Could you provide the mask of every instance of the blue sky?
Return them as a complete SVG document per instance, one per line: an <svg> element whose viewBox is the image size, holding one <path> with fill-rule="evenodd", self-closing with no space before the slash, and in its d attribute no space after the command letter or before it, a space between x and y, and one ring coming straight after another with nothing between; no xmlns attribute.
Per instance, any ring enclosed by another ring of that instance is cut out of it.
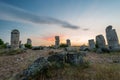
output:
<svg viewBox="0 0 120 80"><path fill-rule="evenodd" d="M18 29L20 32L20 40L22 40L22 43L26 43L26 39L29 38L31 38L33 43L33 45L50 45L54 44L54 37L55 35L59 35L61 39L61 43L65 43L66 39L70 39L73 45L76 45L87 44L88 39L94 39L96 35L103 34L105 37L105 28L109 25L113 25L113 28L115 28L118 34L119 39L120 37L120 11L120 0L0 0L0 38L1 38L6 42L10 42L10 34L11 30L16 29Z"/></svg>

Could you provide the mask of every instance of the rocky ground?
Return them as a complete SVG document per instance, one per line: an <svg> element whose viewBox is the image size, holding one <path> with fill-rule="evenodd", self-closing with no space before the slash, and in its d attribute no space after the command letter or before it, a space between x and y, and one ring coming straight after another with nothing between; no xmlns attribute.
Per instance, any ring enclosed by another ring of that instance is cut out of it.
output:
<svg viewBox="0 0 120 80"><path fill-rule="evenodd" d="M52 50L28 50L25 52L20 54L14 55L4 56L0 56L0 80L8 80L9 77L10 79L10 77L15 75L16 74L20 72L26 68L29 66L27 65L30 65L33 61L42 56L44 56L44 57L48 55L48 53ZM59 51L58 49L57 51Z"/></svg>
<svg viewBox="0 0 120 80"><path fill-rule="evenodd" d="M25 52L20 54L14 55L4 56L0 56L0 80L7 80L11 77L22 71L28 67L28 65L30 65L33 61L42 56L46 57L47 56L48 56L50 51L55 51L57 52L62 50L28 50ZM120 61L120 53L102 54L98 54L90 52L88 52L86 57L85 58L89 61L94 64L99 63L101 64L106 63L110 63L110 64L114 62L116 63Z"/></svg>

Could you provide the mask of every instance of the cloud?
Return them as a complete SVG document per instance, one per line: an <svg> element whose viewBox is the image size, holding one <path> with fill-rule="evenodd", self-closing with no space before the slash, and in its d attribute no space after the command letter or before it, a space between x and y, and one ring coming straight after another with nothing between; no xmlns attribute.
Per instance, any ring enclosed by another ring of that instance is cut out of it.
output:
<svg viewBox="0 0 120 80"><path fill-rule="evenodd" d="M55 36L57 35L53 34L51 35L47 36L49 35L47 35L39 38L46 41L54 42L55 40ZM59 36L60 37L60 41L64 41L65 40L67 36L62 34L57 36Z"/></svg>
<svg viewBox="0 0 120 80"><path fill-rule="evenodd" d="M82 30L87 31L89 30L89 28L85 28Z"/></svg>
<svg viewBox="0 0 120 80"><path fill-rule="evenodd" d="M68 22L53 18L49 17L47 17L39 16L24 10L20 8L18 8L14 6L8 4L2 3L0 3L0 19L5 20L9 20L9 21L13 20L11 21L25 22L36 24L51 24L58 25L64 28L77 29L81 28L80 27L75 25L73 25Z"/></svg>

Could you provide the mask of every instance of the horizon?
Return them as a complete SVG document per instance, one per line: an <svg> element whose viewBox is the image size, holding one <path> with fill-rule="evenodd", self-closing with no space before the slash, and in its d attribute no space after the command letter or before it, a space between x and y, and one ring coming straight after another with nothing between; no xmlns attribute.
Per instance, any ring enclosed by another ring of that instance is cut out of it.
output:
<svg viewBox="0 0 120 80"><path fill-rule="evenodd" d="M27 38L31 38L33 46L47 46L54 45L54 37L56 36L60 36L60 43L66 43L66 39L70 39L71 41L72 46L76 46L85 44L86 45L88 44L88 40L90 39L94 39L95 40L96 35L102 34L106 40L105 30L107 26L112 25L114 30L115 28L119 39L120 41L120 20L119 22L120 16L120 10L119 12L120 5L120 1L118 0L115 1L111 0L35 0L37 1L29 0L22 0L18 1L14 0L0 0L0 28L1 26L0 33L0 38L5 42L10 42L11 31L14 29L18 29L20 32L20 39L24 45L27 41Z"/></svg>

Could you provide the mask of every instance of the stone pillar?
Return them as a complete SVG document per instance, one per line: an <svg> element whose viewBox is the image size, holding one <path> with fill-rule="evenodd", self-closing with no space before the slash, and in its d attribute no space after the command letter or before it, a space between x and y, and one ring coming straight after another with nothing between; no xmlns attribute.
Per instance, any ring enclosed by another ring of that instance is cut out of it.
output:
<svg viewBox="0 0 120 80"><path fill-rule="evenodd" d="M11 48L14 49L18 49L19 47L19 41L20 33L17 29L13 29L15 30L12 30L11 35Z"/></svg>
<svg viewBox="0 0 120 80"><path fill-rule="evenodd" d="M103 35L100 35L96 36L96 47L99 48L106 48L106 45L105 40Z"/></svg>
<svg viewBox="0 0 120 80"><path fill-rule="evenodd" d="M27 40L27 43L28 45L32 45L32 41L29 37Z"/></svg>
<svg viewBox="0 0 120 80"><path fill-rule="evenodd" d="M71 46L71 42L68 38L66 41L67 46L70 47Z"/></svg>
<svg viewBox="0 0 120 80"><path fill-rule="evenodd" d="M96 49L95 48L95 44L94 39L92 39L87 42L89 42L89 46L90 50Z"/></svg>
<svg viewBox="0 0 120 80"><path fill-rule="evenodd" d="M113 30L111 25L107 27L106 30L106 36L109 49L114 50L114 49L118 49L119 47L119 42L117 34L115 29L114 28Z"/></svg>
<svg viewBox="0 0 120 80"><path fill-rule="evenodd" d="M55 36L55 47L58 48L60 44L59 45L60 41L59 36Z"/></svg>

